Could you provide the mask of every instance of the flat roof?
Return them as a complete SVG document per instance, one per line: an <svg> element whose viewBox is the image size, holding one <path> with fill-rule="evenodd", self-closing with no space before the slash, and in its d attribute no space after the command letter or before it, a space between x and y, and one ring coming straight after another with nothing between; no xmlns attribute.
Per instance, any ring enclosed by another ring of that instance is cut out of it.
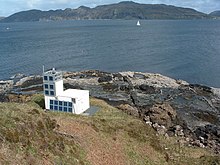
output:
<svg viewBox="0 0 220 165"><path fill-rule="evenodd" d="M82 96L88 93L90 91L86 90L72 89L68 89L64 91L63 92L61 95L58 96L63 97L77 98L81 98L79 97Z"/></svg>
<svg viewBox="0 0 220 165"><path fill-rule="evenodd" d="M44 72L44 74L62 74L62 71L59 71L55 70L55 68L52 69Z"/></svg>
<svg viewBox="0 0 220 165"><path fill-rule="evenodd" d="M46 75L48 74L51 75L62 74L62 72L60 71L55 71L51 70L43 73Z"/></svg>

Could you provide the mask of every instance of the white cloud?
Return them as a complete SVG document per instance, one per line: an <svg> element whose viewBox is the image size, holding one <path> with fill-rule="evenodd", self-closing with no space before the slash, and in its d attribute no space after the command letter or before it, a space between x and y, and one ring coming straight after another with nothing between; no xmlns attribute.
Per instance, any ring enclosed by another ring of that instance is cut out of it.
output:
<svg viewBox="0 0 220 165"><path fill-rule="evenodd" d="M37 4L41 2L41 0L28 0L27 2L27 6L30 8L34 8Z"/></svg>

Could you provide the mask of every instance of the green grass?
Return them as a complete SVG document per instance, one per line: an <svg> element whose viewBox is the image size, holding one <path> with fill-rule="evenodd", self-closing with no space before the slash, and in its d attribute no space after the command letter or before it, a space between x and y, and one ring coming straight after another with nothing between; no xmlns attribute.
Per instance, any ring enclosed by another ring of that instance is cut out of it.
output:
<svg viewBox="0 0 220 165"><path fill-rule="evenodd" d="M12 153L13 155L7 154L3 154L3 158L0 162L4 163L8 161L10 165L17 161L21 164L28 164L28 160L31 159L32 163L37 164L43 164L44 161L48 161L52 164L58 162L65 164L87 164L83 157L85 156L82 149L75 143L73 139L68 139L55 133L53 130L57 127L56 121L51 118L47 113L43 112L43 109L35 108L38 106L31 106L32 103L30 104L4 103L0 103L0 131L1 143L4 144L4 147L0 149L1 153L5 150ZM15 155L19 155L19 159L13 156ZM6 159L7 161L3 160Z"/></svg>
<svg viewBox="0 0 220 165"><path fill-rule="evenodd" d="M34 95L29 103L0 103L0 164L74 164L83 164L93 164L86 159L89 152L86 148L75 139L58 134L55 130L59 128L57 121L60 120L69 121L74 128L74 122L83 125L85 125L95 131L94 136L100 140L100 144L106 144L106 152L114 154L112 150L112 144L118 141L120 142L120 151L125 157L124 164L142 165L179 164L177 165L193 164L197 165L204 164L220 164L220 159L218 155L213 155L210 151L196 147L179 146L176 142L179 138L173 137L167 138L157 135L155 131L149 126L145 124L140 120L128 115L117 109L109 105L105 102L101 100L91 98L91 105L97 106L101 109L93 116L85 116L56 112L44 112L43 107L43 95ZM91 138L86 136L82 138Z"/></svg>

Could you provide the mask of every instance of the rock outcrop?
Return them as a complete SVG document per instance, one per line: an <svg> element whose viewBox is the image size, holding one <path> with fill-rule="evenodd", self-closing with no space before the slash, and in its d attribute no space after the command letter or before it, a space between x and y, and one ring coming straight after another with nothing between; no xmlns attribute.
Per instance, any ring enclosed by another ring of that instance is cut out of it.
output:
<svg viewBox="0 0 220 165"><path fill-rule="evenodd" d="M9 91L13 88L13 81L12 80L9 80L5 81L0 81L0 93L5 93Z"/></svg>
<svg viewBox="0 0 220 165"><path fill-rule="evenodd" d="M70 88L85 89L90 90L90 95L104 100L133 116L137 116L160 132L160 134L166 134L176 136L182 136L188 139L193 139L188 141L192 144L197 140L202 144L201 146L213 148L216 152L220 152L220 143L219 139L220 131L220 90L218 89L196 84L190 84L181 80L175 80L165 76L158 74L134 72L130 72L110 73L93 70L94 71L71 72L64 73L64 88ZM39 76L31 76L33 77L24 78L16 83L12 92L25 93L30 92L42 91L42 78Z"/></svg>

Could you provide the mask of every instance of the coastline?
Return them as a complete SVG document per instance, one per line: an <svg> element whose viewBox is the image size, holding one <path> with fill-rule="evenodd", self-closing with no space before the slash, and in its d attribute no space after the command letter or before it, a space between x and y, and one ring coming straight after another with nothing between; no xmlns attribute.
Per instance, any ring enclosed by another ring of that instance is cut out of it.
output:
<svg viewBox="0 0 220 165"><path fill-rule="evenodd" d="M190 84L182 80L176 80L159 74L136 72L125 72L111 73L94 70L87 70L89 71L75 72L64 72L64 88L69 88L84 89L89 90L92 97L104 100L115 107L131 115L139 118L147 124L154 128L158 133L167 136L179 136L184 137L184 143L191 145L196 145L205 148L211 148L215 153L220 153L220 144L218 140L220 136L220 88L213 88L197 84ZM18 78L14 83L12 80L6 81L1 81L0 86L1 102L24 102L28 100L32 94L38 93L42 93L42 77L38 75L26 77L23 75Z"/></svg>

